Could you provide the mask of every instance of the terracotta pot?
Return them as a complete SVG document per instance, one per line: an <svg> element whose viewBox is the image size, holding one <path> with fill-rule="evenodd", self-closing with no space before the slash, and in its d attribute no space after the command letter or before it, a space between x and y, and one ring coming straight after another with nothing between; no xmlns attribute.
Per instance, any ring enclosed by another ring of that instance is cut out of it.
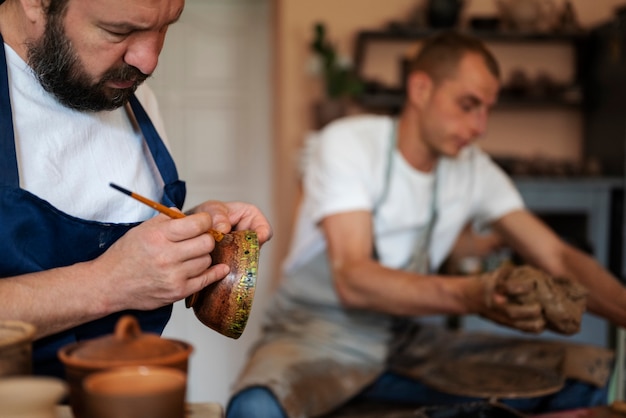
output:
<svg viewBox="0 0 626 418"><path fill-rule="evenodd" d="M35 326L31 324L19 321L11 320L0 320L0 376L5 376L28 375L32 373L32 343L36 330Z"/></svg>
<svg viewBox="0 0 626 418"><path fill-rule="evenodd" d="M214 264L226 264L230 266L230 272L224 279L210 285L186 299L186 304L188 308L192 307L197 318L204 324L214 330L228 337L236 339L240 337L246 326L252 306L255 291L259 256L259 244L256 232L247 230L245 231L235 231L224 235L223 239L217 243L212 254Z"/></svg>
<svg viewBox="0 0 626 418"><path fill-rule="evenodd" d="M185 406L187 375L178 369L153 366L133 366L113 369L91 374L84 379L85 403L86 409L90 418L137 418L141 417L158 418L185 418Z"/></svg>
<svg viewBox="0 0 626 418"><path fill-rule="evenodd" d="M158 334L142 333L136 318L129 315L121 317L116 326L114 334L90 340L73 343L61 348L57 354L65 366L66 377L70 387L70 404L76 418L87 418L84 413L84 391L82 386L84 378L92 373L119 367L130 366L161 366L175 368L187 373L188 359L193 349L191 345L181 341L161 338Z"/></svg>

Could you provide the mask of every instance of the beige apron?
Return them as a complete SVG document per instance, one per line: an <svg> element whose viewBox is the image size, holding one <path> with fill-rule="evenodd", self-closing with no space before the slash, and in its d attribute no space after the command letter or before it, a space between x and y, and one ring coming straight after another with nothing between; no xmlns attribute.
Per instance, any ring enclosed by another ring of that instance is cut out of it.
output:
<svg viewBox="0 0 626 418"><path fill-rule="evenodd" d="M390 350L398 352L404 349L407 343L424 348L423 356L427 357L432 347L437 345L435 327L429 332L421 331L409 321L373 312L343 309L335 295L326 253L322 252L300 269L291 277L285 277L284 282L314 283L319 284L318 288L291 286L280 289L269 312L263 338L253 349L252 355L234 388L235 393L253 386L268 386L278 399L290 418L299 418L317 416L329 412L344 403L378 378L386 369ZM435 193L433 193L430 220L416 243L414 253L406 267L423 274L428 271L428 248L436 217ZM393 153L396 142L396 125L395 121L390 142L384 190L373 210L373 215L386 198L392 169ZM433 187L436 192L436 174Z"/></svg>
<svg viewBox="0 0 626 418"><path fill-rule="evenodd" d="M421 377L427 375L429 365L449 359L472 361L502 361L504 365L515 364L543 370L548 368L564 377L577 379L601 387L606 385L612 370L613 352L604 348L556 341L550 341L447 331L440 327L405 322L403 327L393 327L391 318L354 311L329 312L327 308L295 303L279 294L263 338L254 348L250 359L233 389L235 393L254 386L265 386L273 392L290 418L316 417L333 411L358 394L386 371L390 371L429 383ZM480 351L468 352L463 358L463 347L476 346L478 340L483 347ZM527 355L540 351L542 356Z"/></svg>

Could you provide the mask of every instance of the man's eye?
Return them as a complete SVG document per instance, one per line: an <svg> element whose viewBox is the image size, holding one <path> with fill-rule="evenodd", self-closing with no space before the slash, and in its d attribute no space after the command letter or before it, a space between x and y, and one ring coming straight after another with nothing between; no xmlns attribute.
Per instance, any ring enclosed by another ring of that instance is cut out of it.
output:
<svg viewBox="0 0 626 418"><path fill-rule="evenodd" d="M104 29L106 33L112 37L117 38L122 38L127 37L130 33L131 32L125 31L121 31L106 29Z"/></svg>
<svg viewBox="0 0 626 418"><path fill-rule="evenodd" d="M460 98L458 101L459 107L460 107L462 111L467 113L472 112L482 107L483 103L479 100L475 98L471 97L463 97L465 98Z"/></svg>
<svg viewBox="0 0 626 418"><path fill-rule="evenodd" d="M461 109L465 112L471 112L476 107L474 103L466 102L461 102L460 105Z"/></svg>

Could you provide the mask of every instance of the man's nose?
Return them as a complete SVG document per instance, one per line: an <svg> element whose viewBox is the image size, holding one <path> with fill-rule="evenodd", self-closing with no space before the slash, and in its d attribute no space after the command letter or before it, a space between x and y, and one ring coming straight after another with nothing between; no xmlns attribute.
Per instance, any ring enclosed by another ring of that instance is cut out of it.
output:
<svg viewBox="0 0 626 418"><path fill-rule="evenodd" d="M159 33L144 33L136 35L138 36L134 39L133 39L124 57L125 63L136 68L144 74L147 75L151 75L157 67L159 56L163 46L164 36Z"/></svg>
<svg viewBox="0 0 626 418"><path fill-rule="evenodd" d="M480 110L475 113L472 122L472 129L475 136L482 136L485 132L487 127L488 115L488 111L484 110Z"/></svg>

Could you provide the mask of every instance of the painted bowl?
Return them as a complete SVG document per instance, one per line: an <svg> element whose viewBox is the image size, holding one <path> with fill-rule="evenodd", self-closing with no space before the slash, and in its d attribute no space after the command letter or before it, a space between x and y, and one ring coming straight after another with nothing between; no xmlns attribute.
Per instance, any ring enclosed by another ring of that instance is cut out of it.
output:
<svg viewBox="0 0 626 418"><path fill-rule="evenodd" d="M244 330L248 320L252 306L256 285L259 256L259 243L257 235L254 231L245 230L243 231L234 231L225 235L216 245L212 254L213 264L226 264L230 266L230 272L225 278L210 285L185 299L187 308L193 308L194 314L203 324L225 336L236 339L240 337Z"/></svg>

